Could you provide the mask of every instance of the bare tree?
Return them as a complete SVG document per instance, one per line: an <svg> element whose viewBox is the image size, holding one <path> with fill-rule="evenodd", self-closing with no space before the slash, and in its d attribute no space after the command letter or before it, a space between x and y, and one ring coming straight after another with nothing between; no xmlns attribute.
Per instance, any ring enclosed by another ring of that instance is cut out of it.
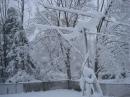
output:
<svg viewBox="0 0 130 97"><path fill-rule="evenodd" d="M7 17L8 4L10 2L7 0L0 0L0 23L3 24L4 24L5 21Z"/></svg>
<svg viewBox="0 0 130 97"><path fill-rule="evenodd" d="M2 70L1 68L2 72L1 76L4 77L5 71L5 69L7 65L7 51L6 47L7 49L6 42L6 38L4 38L8 35L4 32L4 29L3 29L5 25L4 25L7 18L7 14L8 6L9 1L7 0L0 0L0 33L1 41L0 42L1 46L0 44L1 48L0 46L1 50L1 56L0 56L1 58L0 62L1 60L0 65L2 66Z"/></svg>
<svg viewBox="0 0 130 97"><path fill-rule="evenodd" d="M21 29L23 29L24 17L25 5L25 0L15 0L17 3L17 7L21 20Z"/></svg>
<svg viewBox="0 0 130 97"><path fill-rule="evenodd" d="M21 0L21 17L22 27L23 29L24 17L24 4L25 6L24 2L25 4L24 0Z"/></svg>
<svg viewBox="0 0 130 97"><path fill-rule="evenodd" d="M101 0L101 4L100 5L100 0L97 0L97 10L98 12L102 12L104 15L100 20L97 26L97 33L101 33L101 30L103 26L103 23L107 21L105 21L106 16L108 16L108 11L109 11L111 7L113 2L111 1L110 3L110 0L107 0L106 4L107 2L107 8L105 8L105 0ZM99 66L98 60L99 56L98 52L99 54L99 49L101 48L96 47L96 52L95 65L95 69L94 67L95 73L98 79L98 73L102 71L103 69L103 67L101 66ZM98 36L96 36L96 43L97 41L96 46L98 42ZM105 10L104 11L104 9L105 9Z"/></svg>
<svg viewBox="0 0 130 97"><path fill-rule="evenodd" d="M59 26L73 27L77 24L79 16L78 14L71 13L59 11L60 10L56 10L45 8L45 6L43 5L47 4L58 7L73 9L79 9L79 10L83 8L86 4L87 0L39 0L38 4L40 4L40 6L43 6L38 8L40 9L42 8L43 10L42 12L38 12L40 13L39 16L41 19L42 21L44 18L44 23L47 20L49 20L49 24ZM71 44L67 44L69 45L67 46L64 40L60 34L58 33L57 32L57 36L60 44L59 44L61 51L61 52L64 57L63 57L64 59L63 60L66 67L66 71L68 79L72 79L71 74L71 46L68 46Z"/></svg>
<svg viewBox="0 0 130 97"><path fill-rule="evenodd" d="M59 26L63 26L70 27L70 26L75 27L75 26L77 23L79 16L80 15L66 12L57 11L53 10L49 10L46 8L47 10L47 14L50 16L47 18L51 18L55 25ZM39 4L44 7L44 4L48 3L50 5L60 7L72 9L79 9L79 10L81 9L86 5L87 1L88 0L54 0L56 1L50 0L45 1L47 0L39 0Z"/></svg>

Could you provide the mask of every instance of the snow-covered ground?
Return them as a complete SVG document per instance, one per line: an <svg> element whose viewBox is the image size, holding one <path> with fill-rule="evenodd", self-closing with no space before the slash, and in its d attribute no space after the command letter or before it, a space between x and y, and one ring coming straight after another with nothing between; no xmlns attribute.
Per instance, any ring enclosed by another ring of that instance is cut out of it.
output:
<svg viewBox="0 0 130 97"><path fill-rule="evenodd" d="M86 96L82 96L82 93L77 91L71 90L62 89L59 89L55 90L44 91L43 93L43 91L39 92L34 92L26 93L12 94L0 95L0 97L88 97ZM102 97L100 96L99 96L96 94L91 97ZM105 97L115 97L113 96L102 96Z"/></svg>
<svg viewBox="0 0 130 97"><path fill-rule="evenodd" d="M14 94L4 95L0 95L0 97L82 97L82 96L81 92L79 92L72 90L67 90L61 89L59 90L53 90L42 92L32 92L28 93Z"/></svg>

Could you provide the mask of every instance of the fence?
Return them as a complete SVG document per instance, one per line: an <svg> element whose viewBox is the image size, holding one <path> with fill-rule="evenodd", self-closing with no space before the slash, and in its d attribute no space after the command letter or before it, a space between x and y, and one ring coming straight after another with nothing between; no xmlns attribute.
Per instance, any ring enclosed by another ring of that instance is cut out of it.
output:
<svg viewBox="0 0 130 97"><path fill-rule="evenodd" d="M119 83L121 84L113 83L100 83L104 96L105 95L119 97L130 97L130 84L123 84Z"/></svg>
<svg viewBox="0 0 130 97"><path fill-rule="evenodd" d="M80 89L78 81L74 81L62 80L63 81L59 81L45 82L41 82L25 83L9 84L0 84L0 92L1 96L3 94L9 94L20 93L24 92L39 91L45 91L49 90L62 89L73 89L79 91L80 91ZM100 83L101 87L103 91L103 94L107 96L125 97L130 97L130 84L117 84L113 83L115 84L109 83Z"/></svg>
<svg viewBox="0 0 130 97"><path fill-rule="evenodd" d="M0 84L0 95L5 94L12 94L24 92L39 91L53 90L56 89L74 89L80 91L80 86L79 88L78 82L74 81L63 80L61 81L44 82L39 82L25 83L8 84Z"/></svg>
<svg viewBox="0 0 130 97"><path fill-rule="evenodd" d="M19 93L23 92L23 84L0 84L0 95L3 94L12 94Z"/></svg>
<svg viewBox="0 0 130 97"><path fill-rule="evenodd" d="M53 90L56 89L71 89L80 90L80 88L78 84L79 83L75 81L61 80L63 81L59 81L47 82L33 83L23 83L23 88L24 92L39 91Z"/></svg>

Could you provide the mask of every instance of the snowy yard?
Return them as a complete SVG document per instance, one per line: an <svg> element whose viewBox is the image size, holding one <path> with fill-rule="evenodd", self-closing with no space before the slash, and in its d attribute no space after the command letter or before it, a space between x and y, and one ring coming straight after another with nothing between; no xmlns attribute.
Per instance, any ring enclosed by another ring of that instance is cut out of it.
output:
<svg viewBox="0 0 130 97"><path fill-rule="evenodd" d="M88 97L86 96L82 96L82 94L83 93L72 90L60 89L56 89L58 90L53 90L42 92L34 92L26 93L14 94L0 95L0 97ZM100 97L98 96L92 96L95 97ZM107 97L109 96L105 96L103 97ZM110 96L113 97L115 96Z"/></svg>
<svg viewBox="0 0 130 97"><path fill-rule="evenodd" d="M82 97L82 96L81 92L79 92L72 90L65 90L59 89L61 90L53 90L42 92L32 92L28 93L14 94L4 95L0 95L0 97Z"/></svg>
<svg viewBox="0 0 130 97"><path fill-rule="evenodd" d="M130 9L130 0L0 0L0 97L109 97L130 97Z"/></svg>

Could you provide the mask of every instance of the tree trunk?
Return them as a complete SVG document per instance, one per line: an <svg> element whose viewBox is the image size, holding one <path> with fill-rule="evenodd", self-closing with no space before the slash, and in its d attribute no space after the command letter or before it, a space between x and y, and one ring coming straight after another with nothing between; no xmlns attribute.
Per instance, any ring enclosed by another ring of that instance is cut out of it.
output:
<svg viewBox="0 0 130 97"><path fill-rule="evenodd" d="M23 29L24 17L24 0L21 0L21 17L22 29Z"/></svg>
<svg viewBox="0 0 130 97"><path fill-rule="evenodd" d="M68 89L70 89L70 80L72 79L71 74L70 61L70 50L71 49L67 48L66 57L66 61L65 62L67 70L68 83Z"/></svg>
<svg viewBox="0 0 130 97"><path fill-rule="evenodd" d="M110 2L109 7L108 5L107 11L106 9L104 14L106 14L101 18L97 27L97 33L100 33L105 19L107 17L104 17L108 14L108 10L109 11L111 7L113 2ZM97 79L98 77L98 73L96 73L98 70L98 64L99 66L98 62L99 64L98 59L98 48L96 47L96 52L95 65L95 70L94 70L96 74ZM103 3L101 7L102 7L100 11L103 11L104 0ZM96 44L97 46L98 40L98 36L96 36Z"/></svg>
<svg viewBox="0 0 130 97"><path fill-rule="evenodd" d="M66 55L66 62L65 62L67 69L67 76L70 81L71 79L71 75L70 62L70 49L68 47Z"/></svg>

